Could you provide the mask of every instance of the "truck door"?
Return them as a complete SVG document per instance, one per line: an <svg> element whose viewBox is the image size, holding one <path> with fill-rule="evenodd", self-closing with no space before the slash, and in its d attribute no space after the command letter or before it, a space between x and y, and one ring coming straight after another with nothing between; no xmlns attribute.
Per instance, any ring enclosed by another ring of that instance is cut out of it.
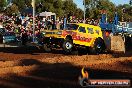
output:
<svg viewBox="0 0 132 88"><path fill-rule="evenodd" d="M77 35L76 38L75 43L81 45L85 45L85 44L86 40L85 42L87 35L86 27L84 27L80 26L77 31Z"/></svg>

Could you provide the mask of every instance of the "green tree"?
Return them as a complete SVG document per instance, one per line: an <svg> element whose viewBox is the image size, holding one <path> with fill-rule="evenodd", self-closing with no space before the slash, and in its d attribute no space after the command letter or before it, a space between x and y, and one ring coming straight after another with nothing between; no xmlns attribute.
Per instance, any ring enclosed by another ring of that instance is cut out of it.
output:
<svg viewBox="0 0 132 88"><path fill-rule="evenodd" d="M90 0L86 0L86 17L96 19L100 18L101 11L105 11L104 10L106 11L109 18L113 18L115 10L115 5L111 2L108 0L94 0L96 1Z"/></svg>
<svg viewBox="0 0 132 88"><path fill-rule="evenodd" d="M4 11L4 7L8 6L7 5L7 4L6 0L0 0L0 12Z"/></svg>
<svg viewBox="0 0 132 88"><path fill-rule="evenodd" d="M12 15L14 12L14 14L18 14L19 10L17 5L15 4L13 4L13 5L7 8L6 11L7 16L8 15Z"/></svg>
<svg viewBox="0 0 132 88"><path fill-rule="evenodd" d="M72 0L68 0L64 1L60 0L35 0L36 13L45 12L45 11L49 12L53 12L57 14L58 17L61 17L65 15L66 17L68 14L72 15L76 15L76 16L81 18L83 14L83 11L80 9L78 9L76 4L72 2L74 1ZM28 7L31 7L31 4L32 0L13 0L13 3L17 6L19 11L21 12L22 10Z"/></svg>
<svg viewBox="0 0 132 88"><path fill-rule="evenodd" d="M75 16L80 19L81 18L83 18L83 14L84 14L82 10L83 9L77 8L75 12Z"/></svg>
<svg viewBox="0 0 132 88"><path fill-rule="evenodd" d="M131 16L132 12L132 6L128 4L123 4L125 5L119 5L117 6L117 10L119 17L120 21L124 21L122 20L127 21L129 21L127 20L132 19L132 14Z"/></svg>
<svg viewBox="0 0 132 88"><path fill-rule="evenodd" d="M55 0L53 4L54 8L54 12L58 15L56 16L60 16L59 17L63 15L62 5L63 6L62 0L56 0L56 2Z"/></svg>
<svg viewBox="0 0 132 88"><path fill-rule="evenodd" d="M99 1L100 0L85 0L86 4L86 9L88 8L91 9L89 8L94 8L98 5Z"/></svg>
<svg viewBox="0 0 132 88"><path fill-rule="evenodd" d="M42 11L53 12L54 12L54 10L53 3L45 2L41 3L43 4Z"/></svg>
<svg viewBox="0 0 132 88"><path fill-rule="evenodd" d="M132 4L132 0L130 0L129 3L131 6Z"/></svg>
<svg viewBox="0 0 132 88"><path fill-rule="evenodd" d="M62 10L63 8L64 12L65 15L71 14L69 15L74 15L77 8L77 5L75 3L74 4L72 0L71 1L69 0L68 1L64 1L63 6Z"/></svg>
<svg viewBox="0 0 132 88"><path fill-rule="evenodd" d="M14 0L12 1L14 5L15 3L17 5L20 12L24 9L26 8L25 0Z"/></svg>
<svg viewBox="0 0 132 88"><path fill-rule="evenodd" d="M26 1L22 3L25 3L27 7L31 7L31 4L32 0L24 0Z"/></svg>
<svg viewBox="0 0 132 88"><path fill-rule="evenodd" d="M106 10L107 14L107 16L111 19L112 18L113 19L116 9L116 7L113 3L108 0L100 0L98 4L97 8L99 8L99 10Z"/></svg>

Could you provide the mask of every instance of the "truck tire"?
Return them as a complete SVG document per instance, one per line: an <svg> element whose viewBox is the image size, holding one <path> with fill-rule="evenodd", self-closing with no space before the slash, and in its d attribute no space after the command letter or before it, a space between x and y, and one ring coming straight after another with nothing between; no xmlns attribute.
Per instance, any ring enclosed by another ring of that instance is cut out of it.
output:
<svg viewBox="0 0 132 88"><path fill-rule="evenodd" d="M97 38L94 43L94 47L90 49L92 50L90 50L92 54L100 54L104 52L106 48L105 45L104 41L100 38Z"/></svg>
<svg viewBox="0 0 132 88"><path fill-rule="evenodd" d="M47 44L43 44L43 48L45 52L51 52L52 50L53 49L49 48Z"/></svg>
<svg viewBox="0 0 132 88"><path fill-rule="evenodd" d="M63 50L66 52L64 53L68 53L66 54L72 53L73 47L73 42L70 40L66 39L67 40L64 40L63 46Z"/></svg>

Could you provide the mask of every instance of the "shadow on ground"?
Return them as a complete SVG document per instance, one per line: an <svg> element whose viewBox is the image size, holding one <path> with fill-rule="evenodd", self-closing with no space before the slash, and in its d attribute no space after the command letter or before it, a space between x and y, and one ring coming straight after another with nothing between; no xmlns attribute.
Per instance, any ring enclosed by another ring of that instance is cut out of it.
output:
<svg viewBox="0 0 132 88"><path fill-rule="evenodd" d="M36 55L33 53L45 53L43 49L38 49L37 47L31 46L23 46L21 47L0 47L0 52L8 53L21 54L31 54ZM61 51L63 50L54 50L50 53L57 54L63 54L65 53Z"/></svg>
<svg viewBox="0 0 132 88"><path fill-rule="evenodd" d="M42 49L38 49L37 47L29 46L31 47L27 46L23 46L21 47L7 47L3 48L5 47L0 47L0 52L8 53L21 54L28 54L35 55L39 55L39 53L46 53L48 52L46 52ZM80 55L78 56L85 55L92 55L94 54L90 54L86 49L82 49L78 51L78 53L69 54L65 54L65 52L61 49L58 50L54 49L50 52L48 53L54 54L70 55ZM132 50L128 50L125 54L120 53L122 54L118 53L117 54L115 53L103 53L106 54L113 54L111 55L115 58L124 57L131 57L132 55Z"/></svg>
<svg viewBox="0 0 132 88"><path fill-rule="evenodd" d="M25 60L20 60L20 61L19 65L22 66L22 65L27 66L35 64L39 66L33 70L28 72L28 75L20 75L22 76L15 74L8 74L8 78L0 78L0 88L81 88L80 84L79 86L78 78L81 74L81 71L82 67L78 67L73 65L70 63L57 63L53 64L43 63L37 60L31 59L23 59ZM132 79L132 75L129 73L125 72L121 72L106 70L100 70L88 68L85 68L85 70L87 70L91 79ZM126 64L124 64L124 67L128 65ZM111 87L114 88L118 88L116 87ZM121 62L120 64L122 64ZM102 88L101 86L100 88ZM121 88L120 86L119 88Z"/></svg>

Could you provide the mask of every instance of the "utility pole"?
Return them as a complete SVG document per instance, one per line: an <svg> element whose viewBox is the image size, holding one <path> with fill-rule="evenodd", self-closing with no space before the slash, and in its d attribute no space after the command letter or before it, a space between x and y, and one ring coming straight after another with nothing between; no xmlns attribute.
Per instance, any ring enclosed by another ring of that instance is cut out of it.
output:
<svg viewBox="0 0 132 88"><path fill-rule="evenodd" d="M123 9L122 7L122 23L124 20L124 13L126 12L124 7Z"/></svg>
<svg viewBox="0 0 132 88"><path fill-rule="evenodd" d="M83 0L84 10L84 19L83 23L87 22L86 21L85 17L86 13L86 4L85 0Z"/></svg>
<svg viewBox="0 0 132 88"><path fill-rule="evenodd" d="M35 42L35 0L32 0L33 13L33 42Z"/></svg>

